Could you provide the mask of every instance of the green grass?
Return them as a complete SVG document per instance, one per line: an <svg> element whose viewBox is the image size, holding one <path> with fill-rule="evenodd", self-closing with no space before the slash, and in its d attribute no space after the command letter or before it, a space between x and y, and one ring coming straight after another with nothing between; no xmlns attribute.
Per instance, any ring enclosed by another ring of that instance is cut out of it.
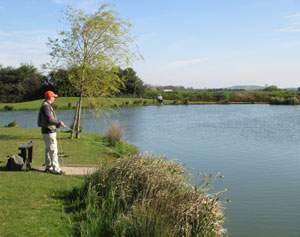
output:
<svg viewBox="0 0 300 237"><path fill-rule="evenodd" d="M59 197L62 192L67 192L82 185L83 181L83 177L57 176L35 171L23 172L7 172L2 169L0 171L0 237L21 236L72 236L73 226L71 221L72 213L67 213L64 207L64 200ZM111 158L134 152L136 149L132 146L122 142L115 147L109 147L104 137L90 133L83 133L80 140L68 140L68 133L61 133L59 137L59 141L63 150L68 156L60 162L66 165L76 164L95 165L105 160L112 160ZM42 166L44 157L43 159L44 146L39 129L9 128L4 128L0 127L0 166L4 167L8 154L17 154L19 145L32 139L34 143L34 151L33 166Z"/></svg>
<svg viewBox="0 0 300 237"><path fill-rule="evenodd" d="M86 108L93 107L95 103L101 108L122 107L132 107L137 106L150 105L154 104L153 99L126 98L108 98L100 97L96 99L83 99L83 107ZM0 103L0 110L5 110L5 106L12 107L12 110L36 110L40 107L42 100L36 100L32 101L15 103ZM56 100L55 105L57 109L73 109L78 101L78 97L60 97ZM167 104L172 102L170 101L166 101Z"/></svg>

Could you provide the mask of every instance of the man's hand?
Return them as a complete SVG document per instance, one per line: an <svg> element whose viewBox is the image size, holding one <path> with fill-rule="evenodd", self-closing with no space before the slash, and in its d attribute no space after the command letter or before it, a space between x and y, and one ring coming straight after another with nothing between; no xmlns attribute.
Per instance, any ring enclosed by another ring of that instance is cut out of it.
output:
<svg viewBox="0 0 300 237"><path fill-rule="evenodd" d="M65 125L63 121L59 121L59 127L65 127Z"/></svg>

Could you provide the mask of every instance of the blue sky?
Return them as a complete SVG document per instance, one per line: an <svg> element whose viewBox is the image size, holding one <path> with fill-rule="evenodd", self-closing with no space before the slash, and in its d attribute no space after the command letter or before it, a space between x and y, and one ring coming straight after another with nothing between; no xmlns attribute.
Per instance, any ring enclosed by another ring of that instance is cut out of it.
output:
<svg viewBox="0 0 300 237"><path fill-rule="evenodd" d="M234 85L277 85L281 87L300 87L300 0L189 0L185 1L177 0L153 0L149 1L127 0L110 0L105 2L97 0L12 0L8 1L0 0L0 64L17 66L21 63L30 63L39 66L49 60L46 43L48 37L54 37L62 27L59 21L63 16L63 12L67 5L83 9L89 12L93 11L102 3L110 3L120 16L130 21L133 25L132 33L137 39L137 43L144 60L136 62L132 65L139 75L146 83L156 85L181 85L198 88L226 87Z"/></svg>

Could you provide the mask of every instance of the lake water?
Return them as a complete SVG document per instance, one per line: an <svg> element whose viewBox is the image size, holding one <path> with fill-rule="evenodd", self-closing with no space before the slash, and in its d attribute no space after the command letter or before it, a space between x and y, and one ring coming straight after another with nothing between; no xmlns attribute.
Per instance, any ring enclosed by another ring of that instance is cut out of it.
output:
<svg viewBox="0 0 300 237"><path fill-rule="evenodd" d="M85 110L83 114L83 126L84 130L104 132L113 120L118 120L124 130L125 139L138 146L141 151L149 151L156 154L161 154L181 162L191 169L195 179L198 179L196 174L200 172L207 174L221 172L224 178L216 181L212 188L211 192L217 192L227 188L228 190L223 196L223 200L230 199L230 203L225 204L226 224L230 236L237 237L283 237L300 237L300 106L239 105L190 105L186 106L153 106L122 109L118 112L108 113L99 118L90 111ZM12 111L10 112L0 112L0 126L15 120L24 127L35 127L37 111ZM69 125L73 116L73 111L58 111L58 116Z"/></svg>

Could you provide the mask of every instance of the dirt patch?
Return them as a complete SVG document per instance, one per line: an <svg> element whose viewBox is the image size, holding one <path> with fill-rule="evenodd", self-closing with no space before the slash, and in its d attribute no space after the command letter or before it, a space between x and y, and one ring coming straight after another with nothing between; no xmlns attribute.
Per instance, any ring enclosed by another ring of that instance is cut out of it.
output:
<svg viewBox="0 0 300 237"><path fill-rule="evenodd" d="M65 175L87 175L92 173L96 171L97 169L97 167L87 166L64 166L66 167L61 167L61 168ZM41 171L42 172L44 171L44 167L39 167L37 168L33 168L33 170Z"/></svg>

